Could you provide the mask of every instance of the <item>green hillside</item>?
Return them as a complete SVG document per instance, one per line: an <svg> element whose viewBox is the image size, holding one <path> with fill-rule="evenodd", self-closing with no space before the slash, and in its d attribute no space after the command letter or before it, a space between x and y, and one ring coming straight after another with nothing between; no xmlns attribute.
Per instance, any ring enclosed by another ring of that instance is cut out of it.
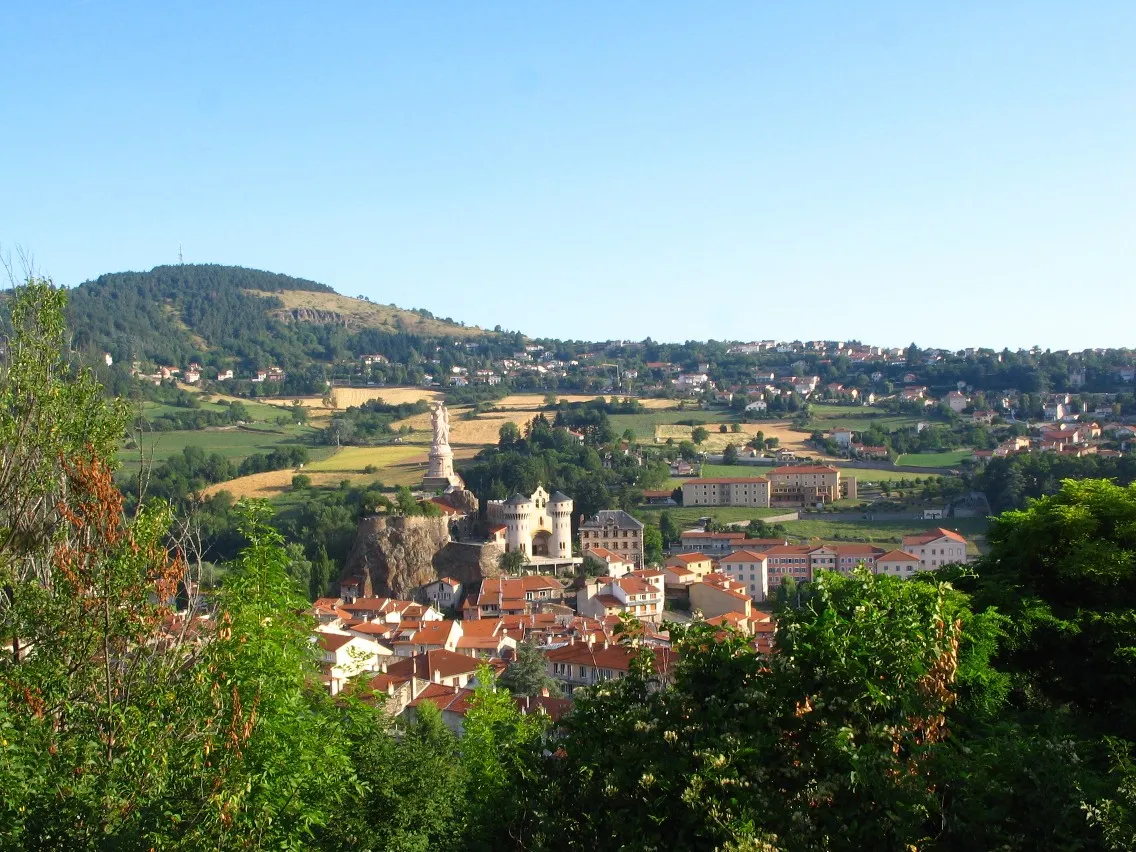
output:
<svg viewBox="0 0 1136 852"><path fill-rule="evenodd" d="M256 368L277 365L292 372L314 362L328 362L370 352L401 354L429 339L467 337L485 332L438 319L424 311L412 311L341 296L325 284L259 270L219 265L159 266L149 271L106 274L75 287L69 295L69 317L76 347L97 357L108 351L116 361L182 365L194 360L204 365Z"/></svg>

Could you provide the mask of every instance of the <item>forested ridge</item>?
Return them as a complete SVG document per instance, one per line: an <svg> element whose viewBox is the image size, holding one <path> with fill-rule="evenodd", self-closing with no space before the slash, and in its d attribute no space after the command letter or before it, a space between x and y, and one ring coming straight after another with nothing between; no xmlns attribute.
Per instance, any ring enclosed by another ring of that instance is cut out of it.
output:
<svg viewBox="0 0 1136 852"><path fill-rule="evenodd" d="M193 361L206 365L264 368L275 365L291 371L316 362L327 362L373 352L405 357L413 347L425 352L425 346L419 335L381 328L349 330L336 322L286 322L273 315L285 306L275 294L295 290L334 294L332 287L307 280L258 270L219 265L160 266L149 271L104 274L70 290L68 317L74 336L75 347L98 359L106 351L117 361L183 365Z"/></svg>

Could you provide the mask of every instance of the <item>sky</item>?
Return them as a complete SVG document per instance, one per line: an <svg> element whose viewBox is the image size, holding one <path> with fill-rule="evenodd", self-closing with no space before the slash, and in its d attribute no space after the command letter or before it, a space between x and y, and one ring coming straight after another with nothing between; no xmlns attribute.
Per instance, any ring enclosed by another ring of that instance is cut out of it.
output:
<svg viewBox="0 0 1136 852"><path fill-rule="evenodd" d="M0 5L0 250L30 252L39 271L70 287L106 272L185 262L236 264L315 279L340 291L475 324L567 339L854 339L884 345L1072 348L1136 344L1136 2L995 2L569 2L147 2L11 0Z"/></svg>

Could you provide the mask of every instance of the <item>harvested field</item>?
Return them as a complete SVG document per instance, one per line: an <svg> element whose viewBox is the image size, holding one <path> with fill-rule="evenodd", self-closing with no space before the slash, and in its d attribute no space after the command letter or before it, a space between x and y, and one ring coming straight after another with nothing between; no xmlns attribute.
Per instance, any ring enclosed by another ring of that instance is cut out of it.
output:
<svg viewBox="0 0 1136 852"><path fill-rule="evenodd" d="M741 424L742 431L737 433L728 431L724 433L720 432L721 423L707 423L704 427L710 434L700 447L702 451L715 454L723 452L727 444L745 445L759 430L767 438L778 437L781 447L815 458L826 458L821 453L805 444L809 433L791 430L787 421L761 421L763 422ZM672 437L676 443L682 440L691 440L692 427L676 425L658 425L655 429L655 439L657 443L662 443ZM726 423L727 430L731 429L731 424Z"/></svg>
<svg viewBox="0 0 1136 852"><path fill-rule="evenodd" d="M520 409L536 410L544 407L545 393L536 394L512 394L492 404L493 408ZM562 394L556 394L557 401L569 403L591 402L598 398L622 400L628 398L623 396L615 397L600 395ZM638 402L645 408L651 410L662 410L677 408L677 401L664 399L639 399Z"/></svg>
<svg viewBox="0 0 1136 852"><path fill-rule="evenodd" d="M339 387L332 389L332 395L336 408L343 409L359 406L372 400L379 399L388 404L394 405L414 402L420 400L434 401L444 396L439 392L417 387L387 387L359 388Z"/></svg>

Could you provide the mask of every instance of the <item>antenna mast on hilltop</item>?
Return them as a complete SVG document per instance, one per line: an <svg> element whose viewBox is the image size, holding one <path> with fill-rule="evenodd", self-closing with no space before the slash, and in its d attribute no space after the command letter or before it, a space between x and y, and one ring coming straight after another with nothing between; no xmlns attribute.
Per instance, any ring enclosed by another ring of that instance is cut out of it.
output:
<svg viewBox="0 0 1136 852"><path fill-rule="evenodd" d="M184 262L182 249L182 245L180 242L179 244L178 261L179 265L184 265Z"/></svg>

